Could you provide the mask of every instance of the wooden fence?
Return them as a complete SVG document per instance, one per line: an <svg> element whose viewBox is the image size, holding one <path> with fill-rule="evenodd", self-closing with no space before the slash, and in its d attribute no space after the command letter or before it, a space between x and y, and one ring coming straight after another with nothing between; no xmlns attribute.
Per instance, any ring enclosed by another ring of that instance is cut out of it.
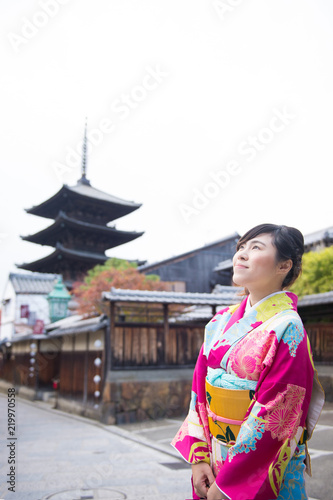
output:
<svg viewBox="0 0 333 500"><path fill-rule="evenodd" d="M111 333L111 369L155 367L161 367L194 366L204 337L204 325L192 324L170 324L165 331L165 325L154 323L124 323L116 322ZM333 323L322 323L314 324L308 323L305 327L308 334L315 362L333 363Z"/></svg>
<svg viewBox="0 0 333 500"><path fill-rule="evenodd" d="M314 363L315 362L333 363L333 323L321 323L313 324L309 323L305 325L305 326L310 342L313 354Z"/></svg>
<svg viewBox="0 0 333 500"><path fill-rule="evenodd" d="M156 323L116 323L111 333L111 369L131 368L158 367L194 366L201 346L203 341L204 327L197 324L171 324L165 331L165 325Z"/></svg>

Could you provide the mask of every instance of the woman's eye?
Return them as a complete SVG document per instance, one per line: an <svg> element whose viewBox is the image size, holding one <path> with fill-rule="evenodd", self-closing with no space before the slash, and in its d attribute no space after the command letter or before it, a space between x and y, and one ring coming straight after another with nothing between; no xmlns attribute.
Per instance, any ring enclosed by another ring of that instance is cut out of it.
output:
<svg viewBox="0 0 333 500"><path fill-rule="evenodd" d="M257 245L255 245L254 244L253 249L259 249L261 248Z"/></svg>

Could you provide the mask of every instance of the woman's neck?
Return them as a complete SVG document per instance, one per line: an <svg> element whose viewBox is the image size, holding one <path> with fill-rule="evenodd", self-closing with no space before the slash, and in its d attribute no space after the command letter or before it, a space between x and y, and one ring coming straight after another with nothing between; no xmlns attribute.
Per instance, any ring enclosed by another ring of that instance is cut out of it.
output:
<svg viewBox="0 0 333 500"><path fill-rule="evenodd" d="M274 293L281 292L281 288L276 288L278 289L262 290L249 290L249 295L248 299L250 302L251 306L253 306L261 300L266 297Z"/></svg>

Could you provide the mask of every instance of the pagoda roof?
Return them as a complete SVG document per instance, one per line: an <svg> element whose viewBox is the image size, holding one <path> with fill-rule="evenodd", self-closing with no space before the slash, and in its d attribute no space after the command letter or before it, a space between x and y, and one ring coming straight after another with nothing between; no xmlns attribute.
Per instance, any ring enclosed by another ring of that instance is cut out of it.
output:
<svg viewBox="0 0 333 500"><path fill-rule="evenodd" d="M111 221L126 215L138 209L141 205L134 202L125 200L114 196L97 189L80 179L75 186L69 186L65 184L62 187L55 195L38 205L32 207L26 210L27 213L51 219L56 219L60 210L67 211L74 201L75 206L84 207L87 212L98 210L99 215L107 222Z"/></svg>
<svg viewBox="0 0 333 500"><path fill-rule="evenodd" d="M38 260L28 263L17 265L18 268L34 271L45 272L54 272L57 268L57 266L62 265L64 260L73 262L74 263L80 263L84 262L92 266L99 264L103 264L109 258L104 254L78 250L69 249L58 243L57 244L54 252Z"/></svg>
<svg viewBox="0 0 333 500"><path fill-rule="evenodd" d="M44 245L56 246L61 236L67 228L70 228L72 234L86 232L99 237L99 243L104 243L105 249L113 248L133 240L143 235L143 232L127 231L122 231L118 230L114 227L110 227L83 221L75 219L66 215L63 211L60 211L54 223L50 226L32 235L24 236L20 236L23 240Z"/></svg>

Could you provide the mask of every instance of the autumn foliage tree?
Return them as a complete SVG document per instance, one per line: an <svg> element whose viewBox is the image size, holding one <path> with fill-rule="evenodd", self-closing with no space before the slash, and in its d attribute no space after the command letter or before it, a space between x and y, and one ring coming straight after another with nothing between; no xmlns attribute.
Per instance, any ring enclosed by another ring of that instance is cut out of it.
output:
<svg viewBox="0 0 333 500"><path fill-rule="evenodd" d="M89 316L93 316L103 314L108 314L108 304L102 301L102 292L109 291L112 287L125 289L148 290L165 290L166 286L157 275L145 275L140 273L137 268L137 264L120 259L114 258L108 260L105 264L96 266L88 272L83 282L78 282L73 285L73 294L78 304L78 313Z"/></svg>

